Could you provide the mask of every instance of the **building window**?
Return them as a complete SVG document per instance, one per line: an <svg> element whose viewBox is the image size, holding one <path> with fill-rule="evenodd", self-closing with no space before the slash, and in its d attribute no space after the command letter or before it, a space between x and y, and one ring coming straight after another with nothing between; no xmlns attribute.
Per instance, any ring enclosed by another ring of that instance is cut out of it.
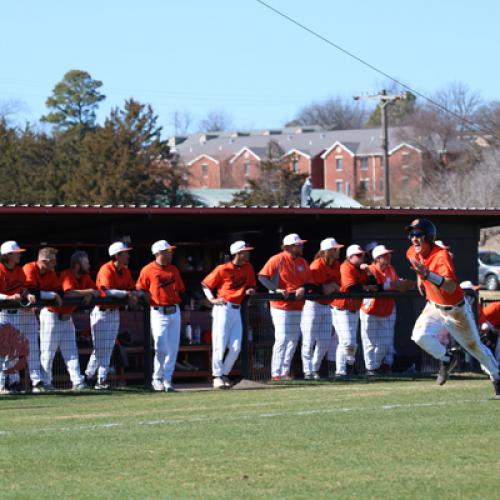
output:
<svg viewBox="0 0 500 500"><path fill-rule="evenodd" d="M203 164L201 165L202 171L202 173L203 177L207 177L208 175L208 164Z"/></svg>
<svg viewBox="0 0 500 500"><path fill-rule="evenodd" d="M244 176L249 176L250 174L250 161L245 159L243 167L244 169Z"/></svg>
<svg viewBox="0 0 500 500"><path fill-rule="evenodd" d="M339 180L337 180L336 183L336 191L340 193L342 193L343 189L343 181Z"/></svg>
<svg viewBox="0 0 500 500"><path fill-rule="evenodd" d="M347 180L346 182L345 193L348 196L350 196L350 184Z"/></svg>
<svg viewBox="0 0 500 500"><path fill-rule="evenodd" d="M361 179L360 182L360 191L365 194L367 194L369 191L369 179Z"/></svg>
<svg viewBox="0 0 500 500"><path fill-rule="evenodd" d="M368 170L368 157L364 157L362 158L361 159L361 170Z"/></svg>
<svg viewBox="0 0 500 500"><path fill-rule="evenodd" d="M292 164L292 169L294 173L298 173L299 171L299 163L298 159L294 158Z"/></svg>
<svg viewBox="0 0 500 500"><path fill-rule="evenodd" d="M409 152L406 152L406 151L402 153L402 165L403 167L408 166L409 162L409 158L410 156Z"/></svg>
<svg viewBox="0 0 500 500"><path fill-rule="evenodd" d="M379 180L379 189L382 193L384 190L384 180L385 179L381 178Z"/></svg>
<svg viewBox="0 0 500 500"><path fill-rule="evenodd" d="M408 190L409 188L409 176L402 176L401 179L401 188L404 190Z"/></svg>
<svg viewBox="0 0 500 500"><path fill-rule="evenodd" d="M336 171L342 171L343 169L343 157L336 157Z"/></svg>

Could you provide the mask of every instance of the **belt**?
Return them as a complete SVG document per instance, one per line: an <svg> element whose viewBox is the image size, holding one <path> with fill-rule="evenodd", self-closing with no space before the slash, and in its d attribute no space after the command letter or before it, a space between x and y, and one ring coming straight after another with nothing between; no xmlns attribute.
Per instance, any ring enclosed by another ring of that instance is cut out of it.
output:
<svg viewBox="0 0 500 500"><path fill-rule="evenodd" d="M461 301L455 305L442 305L434 303L433 303L436 308L442 310L448 311L453 309L462 307L465 303L465 299L461 299L463 300Z"/></svg>
<svg viewBox="0 0 500 500"><path fill-rule="evenodd" d="M98 309L101 311L114 311L112 310L125 311L126 309L126 307L118 307L120 308L110 307L98 306Z"/></svg>
<svg viewBox="0 0 500 500"><path fill-rule="evenodd" d="M332 307L332 308L337 310L340 311L346 311L350 313L354 313L353 314L357 312L356 310L350 310L342 308L336 307Z"/></svg>
<svg viewBox="0 0 500 500"><path fill-rule="evenodd" d="M16 309L9 309L5 310L7 312L5 313L12 314L17 314L18 312L18 310Z"/></svg>
<svg viewBox="0 0 500 500"><path fill-rule="evenodd" d="M167 306L153 306L153 309L156 310L165 315L169 315L173 314L177 312L177 306L175 305L171 305Z"/></svg>
<svg viewBox="0 0 500 500"><path fill-rule="evenodd" d="M234 309L240 309L240 305L232 304L230 304L230 307Z"/></svg>

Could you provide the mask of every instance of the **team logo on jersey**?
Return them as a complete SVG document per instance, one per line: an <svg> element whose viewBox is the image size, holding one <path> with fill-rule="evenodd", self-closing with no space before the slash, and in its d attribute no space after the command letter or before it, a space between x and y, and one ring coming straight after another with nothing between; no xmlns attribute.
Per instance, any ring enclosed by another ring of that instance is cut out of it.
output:
<svg viewBox="0 0 500 500"><path fill-rule="evenodd" d="M166 288L171 285L174 284L175 284L176 280L174 276L169 277L165 278L161 278L159 275L156 277L158 280L158 287L161 288Z"/></svg>

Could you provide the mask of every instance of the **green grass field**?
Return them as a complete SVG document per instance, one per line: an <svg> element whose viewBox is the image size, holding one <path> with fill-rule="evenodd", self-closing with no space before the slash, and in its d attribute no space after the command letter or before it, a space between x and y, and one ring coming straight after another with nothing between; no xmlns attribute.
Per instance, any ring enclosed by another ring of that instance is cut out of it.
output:
<svg viewBox="0 0 500 500"><path fill-rule="evenodd" d="M103 393L8 396L0 398L0 494L2 498L340 498L498 498L500 483L500 401L492 400L492 386L485 378L456 378L438 388L431 379L317 384L244 391L206 391L169 394L140 391L119 391Z"/></svg>

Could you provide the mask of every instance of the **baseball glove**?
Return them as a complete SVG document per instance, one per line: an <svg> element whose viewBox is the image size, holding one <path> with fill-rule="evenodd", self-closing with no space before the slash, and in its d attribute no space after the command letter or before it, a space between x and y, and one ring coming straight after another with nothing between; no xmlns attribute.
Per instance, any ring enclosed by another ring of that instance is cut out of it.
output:
<svg viewBox="0 0 500 500"><path fill-rule="evenodd" d="M3 359L3 369L5 373L12 373L24 369L26 365L29 352L29 341L24 335L8 322L7 324L0 325L0 358Z"/></svg>

